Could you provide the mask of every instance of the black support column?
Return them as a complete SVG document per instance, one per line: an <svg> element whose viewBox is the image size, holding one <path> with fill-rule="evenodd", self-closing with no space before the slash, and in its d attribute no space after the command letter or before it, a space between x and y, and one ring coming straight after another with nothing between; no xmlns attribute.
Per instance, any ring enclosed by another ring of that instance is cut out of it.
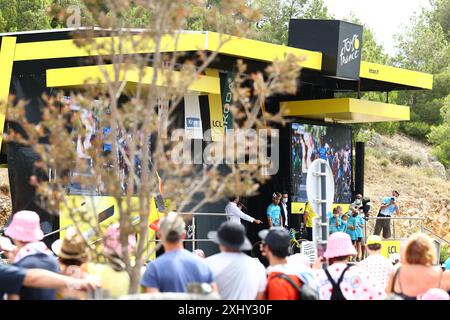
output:
<svg viewBox="0 0 450 320"><path fill-rule="evenodd" d="M354 178L355 184L355 194L359 194L364 195L364 169L365 147L365 143L363 142L356 142L355 151L355 180Z"/></svg>

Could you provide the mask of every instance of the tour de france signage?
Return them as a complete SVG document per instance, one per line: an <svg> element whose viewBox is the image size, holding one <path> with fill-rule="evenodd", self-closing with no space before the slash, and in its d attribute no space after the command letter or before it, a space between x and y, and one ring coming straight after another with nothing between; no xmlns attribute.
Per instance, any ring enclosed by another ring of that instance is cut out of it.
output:
<svg viewBox="0 0 450 320"><path fill-rule="evenodd" d="M362 48L362 37L363 27L359 25L338 20L291 19L289 26L288 45L294 47L309 50L322 52L322 72L327 75L354 80L358 80L360 76L360 67Z"/></svg>

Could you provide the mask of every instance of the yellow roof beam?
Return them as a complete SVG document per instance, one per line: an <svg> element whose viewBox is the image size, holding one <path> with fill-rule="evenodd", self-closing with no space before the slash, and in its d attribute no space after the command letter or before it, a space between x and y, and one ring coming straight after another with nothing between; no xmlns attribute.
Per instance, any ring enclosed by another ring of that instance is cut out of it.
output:
<svg viewBox="0 0 450 320"><path fill-rule="evenodd" d="M320 52L316 52L279 45L212 32L187 32L175 35L167 35L162 38L161 47L161 52L166 52L209 51L217 51L221 54L268 62L283 58L285 54L290 53L306 58L300 64L304 67L321 71L322 55ZM17 44L14 60L19 61L62 58L81 57L100 55L107 55L114 51L118 53L118 37L98 37L94 39L94 44L84 47L78 47L72 39L66 40L43 41L23 43ZM155 51L155 46L152 40L142 35L138 34L122 39L122 47L120 52L124 54L145 53L151 53ZM220 46L220 40L225 41L224 45Z"/></svg>
<svg viewBox="0 0 450 320"><path fill-rule="evenodd" d="M360 77L363 78L392 83L426 89L432 89L433 85L433 75L425 73L378 64L364 61L361 61L360 72Z"/></svg>
<svg viewBox="0 0 450 320"><path fill-rule="evenodd" d="M72 67L68 68L48 69L46 74L47 82L47 87L66 87L86 85L103 84L109 81L114 81L115 77L114 65L96 65L94 66ZM146 67L142 78L140 81L138 68L131 66L126 69L122 66L119 72L118 81L123 81L131 83L142 83L148 85L152 84L154 69L150 67ZM201 92L213 94L220 94L220 79L217 77L199 75L189 87L189 91ZM171 70L171 74L160 72L157 77L156 86L171 86L178 85L182 80L181 72Z"/></svg>
<svg viewBox="0 0 450 320"><path fill-rule="evenodd" d="M285 55L290 53L304 58L306 59L300 63L303 67L320 71L322 63L322 53L318 52L301 49L260 41L220 34L215 32L208 32L208 51L217 51L222 54L243 58L267 62L271 62L277 59L279 60L283 59ZM227 41L218 49L221 39Z"/></svg>
<svg viewBox="0 0 450 320"><path fill-rule="evenodd" d="M348 98L338 98L334 99L325 99L297 101L282 102L279 107L283 108L286 115L319 120L323 121L343 123L383 122L396 121L406 121L410 119L410 112L409 107L372 101Z"/></svg>

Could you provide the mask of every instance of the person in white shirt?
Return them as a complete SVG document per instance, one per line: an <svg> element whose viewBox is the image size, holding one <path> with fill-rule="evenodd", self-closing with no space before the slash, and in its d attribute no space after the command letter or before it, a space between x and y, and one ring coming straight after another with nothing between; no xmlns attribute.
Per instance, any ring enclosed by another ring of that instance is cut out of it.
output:
<svg viewBox="0 0 450 320"><path fill-rule="evenodd" d="M246 214L240 209L238 205L239 201L239 197L238 196L234 196L229 198L229 202L225 208L225 213L229 215L230 216L227 216L228 221L237 222L237 223L241 223L241 219L245 220L251 223L261 224L262 222L263 221L254 218Z"/></svg>
<svg viewBox="0 0 450 320"><path fill-rule="evenodd" d="M245 227L239 223L228 221L221 224L217 231L210 231L207 238L218 244L221 252L206 258L205 261L212 271L222 299L231 300L246 300L263 299L267 281L264 267L257 258L252 258L241 251L250 250L252 247L250 242L245 235Z"/></svg>
<svg viewBox="0 0 450 320"><path fill-rule="evenodd" d="M386 258L382 256L380 252L382 243L381 236L372 235L368 237L367 243L367 247L369 256L358 264L362 268L369 272L373 279L376 283L381 285L383 289L386 288L389 278L391 274L394 270L392 263Z"/></svg>

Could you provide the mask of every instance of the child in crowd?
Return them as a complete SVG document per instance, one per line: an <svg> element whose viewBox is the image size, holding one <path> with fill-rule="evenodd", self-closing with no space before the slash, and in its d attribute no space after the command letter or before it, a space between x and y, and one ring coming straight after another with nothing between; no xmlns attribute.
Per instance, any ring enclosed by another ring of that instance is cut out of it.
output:
<svg viewBox="0 0 450 320"><path fill-rule="evenodd" d="M356 244L357 254L356 261L361 261L364 257L363 255L364 253L362 249L364 244L363 241L364 235L363 230L365 222L364 217L364 213L358 212L358 214L356 218L357 236Z"/></svg>
<svg viewBox="0 0 450 320"><path fill-rule="evenodd" d="M352 243L355 247L355 249L357 248L356 243L356 242L358 238L357 228L358 224L358 211L356 208L352 207L351 206L350 211L351 213L348 219L347 224L346 233L350 236Z"/></svg>

